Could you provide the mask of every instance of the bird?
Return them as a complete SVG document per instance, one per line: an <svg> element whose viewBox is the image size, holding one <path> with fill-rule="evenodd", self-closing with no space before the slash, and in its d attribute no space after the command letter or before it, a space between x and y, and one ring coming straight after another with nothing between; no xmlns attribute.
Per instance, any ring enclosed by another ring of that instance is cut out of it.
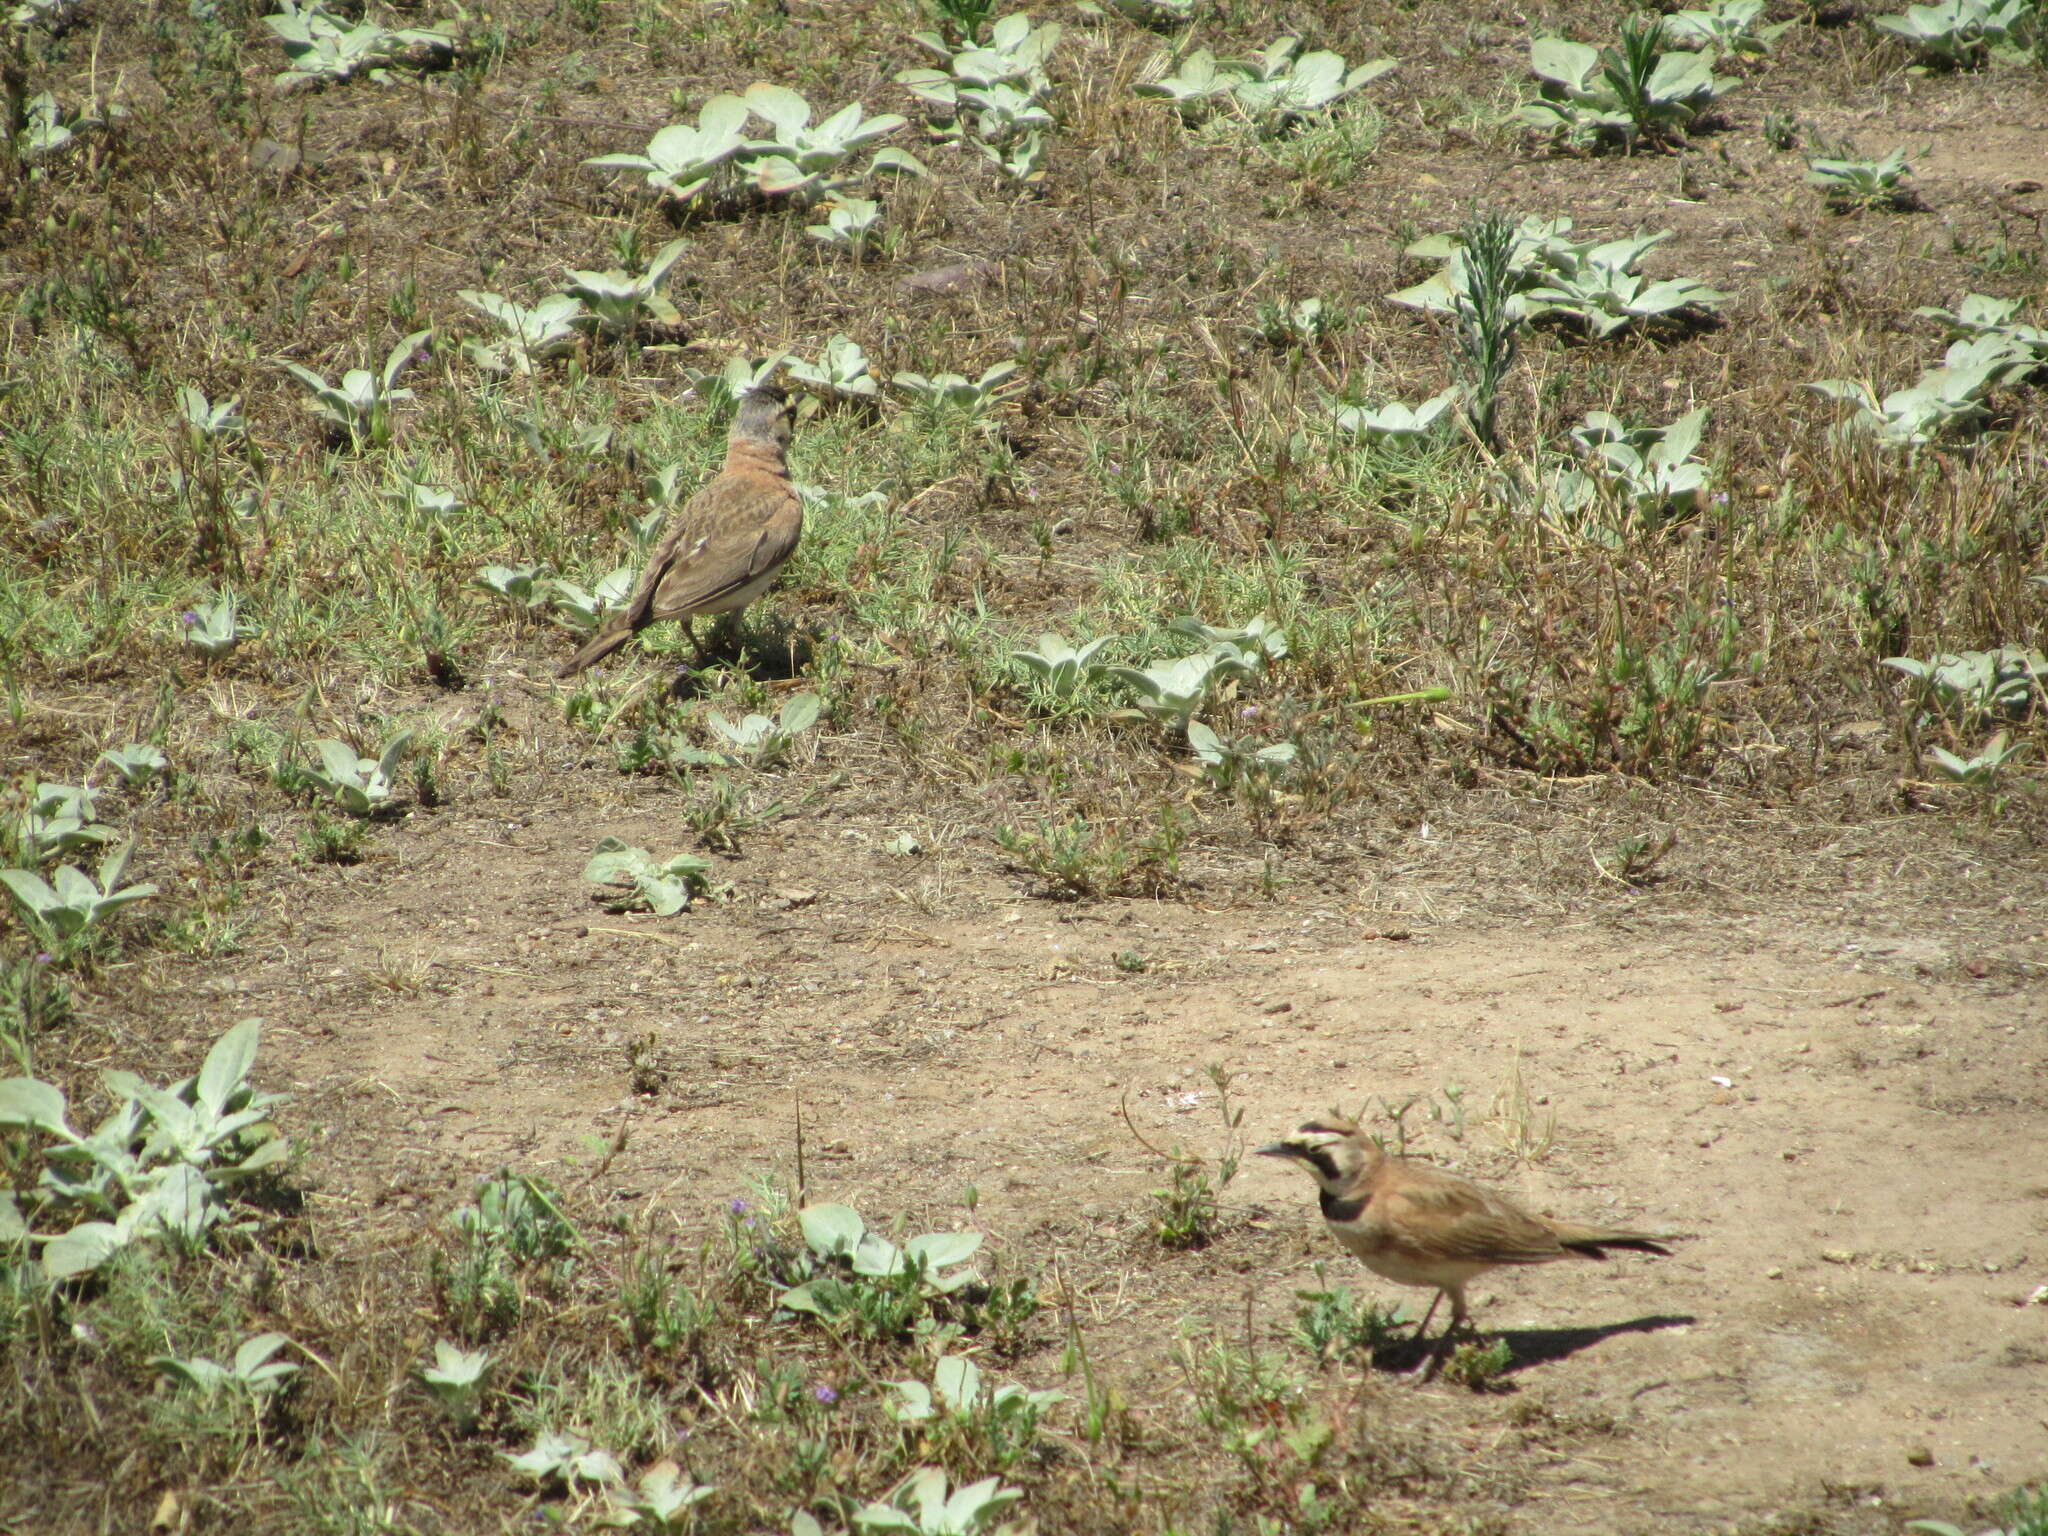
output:
<svg viewBox="0 0 2048 1536"><path fill-rule="evenodd" d="M1609 1248L1669 1257L1669 1238L1641 1232L1560 1222L1530 1213L1508 1198L1418 1159L1389 1155L1349 1120L1333 1116L1304 1123L1291 1138L1257 1148L1257 1153L1300 1163L1316 1180L1323 1219L1336 1240L1375 1274L1400 1284L1434 1288L1437 1293L1414 1336L1421 1341L1440 1301L1450 1298L1452 1318L1425 1372L1432 1372L1451 1336L1470 1319L1465 1287L1476 1277L1497 1267L1546 1263L1566 1259L1604 1259Z"/></svg>
<svg viewBox="0 0 2048 1536"><path fill-rule="evenodd" d="M793 411L783 391L759 384L740 393L723 468L672 516L625 606L557 670L557 677L570 678L615 651L652 622L680 620L701 665L706 656L692 625L693 618L741 610L770 586L797 547L802 531L802 505L787 473L785 455L793 435Z"/></svg>

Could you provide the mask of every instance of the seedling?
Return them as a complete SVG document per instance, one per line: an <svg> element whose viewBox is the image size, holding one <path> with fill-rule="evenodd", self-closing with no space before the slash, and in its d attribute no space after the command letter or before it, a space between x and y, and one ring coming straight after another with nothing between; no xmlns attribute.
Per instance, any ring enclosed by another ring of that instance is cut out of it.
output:
<svg viewBox="0 0 2048 1536"><path fill-rule="evenodd" d="M499 1452L515 1472L541 1486L558 1485L574 1490L580 1487L612 1487L624 1483L624 1471L616 1457L606 1450L594 1448L586 1437L573 1433L541 1432L532 1448L518 1455Z"/></svg>
<svg viewBox="0 0 2048 1536"><path fill-rule="evenodd" d="M291 1341L283 1333L267 1332L251 1337L240 1345L229 1364L224 1365L203 1357L182 1358L169 1355L154 1356L150 1364L179 1387L211 1398L230 1391L256 1405L283 1391L300 1369L299 1365L270 1358Z"/></svg>
<svg viewBox="0 0 2048 1536"><path fill-rule="evenodd" d="M560 578L550 579L546 584L553 594L550 608L567 629L579 635L589 635L611 613L622 609L630 599L639 574L633 567L623 566L614 569L598 579L590 591Z"/></svg>
<svg viewBox="0 0 2048 1536"><path fill-rule="evenodd" d="M1242 783L1252 783L1275 776L1295 760L1298 748L1292 743L1260 744L1246 738L1224 738L1200 721L1190 721L1186 729L1190 749L1205 766L1205 774L1213 785L1226 791Z"/></svg>
<svg viewBox="0 0 2048 1536"><path fill-rule="evenodd" d="M696 1506L716 1491L711 1486L695 1484L674 1461L663 1459L647 1469L629 1490L614 1486L607 1493L613 1511L609 1522L625 1529L645 1529L661 1533L680 1533L693 1527Z"/></svg>
<svg viewBox="0 0 2048 1536"><path fill-rule="evenodd" d="M2017 319L2022 300L2003 300L1980 294L1968 294L1953 312L1933 307L1920 307L1913 312L1918 316L1940 320L1947 326L1952 340L1974 341L1987 337L1998 338L2002 349L2038 364L2048 365L2048 329L2022 323Z"/></svg>
<svg viewBox="0 0 2048 1536"><path fill-rule="evenodd" d="M1696 115L1740 82L1713 74L1714 53L1666 49L1667 33L1663 17L1639 16L1623 23L1617 45L1601 50L1556 37L1540 37L1530 43L1530 68L1541 80L1538 97L1523 106L1522 121L1579 145L1614 140L1632 146L1638 139L1661 143L1687 127Z"/></svg>
<svg viewBox="0 0 2048 1536"><path fill-rule="evenodd" d="M904 1423L925 1423L944 1414L963 1421L979 1413L1000 1419L1030 1417L1034 1419L1047 1408L1065 1399L1058 1391L1031 1391L1013 1383L991 1388L984 1383L977 1365L965 1356L941 1355L933 1366L931 1383L903 1379L889 1383L896 1397L884 1405L891 1416Z"/></svg>
<svg viewBox="0 0 2048 1536"><path fill-rule="evenodd" d="M694 893L708 889L709 861L692 854L680 853L658 862L644 849L627 845L618 838L608 836L600 840L583 872L583 879L602 885L626 887L626 895L605 898L610 911L646 910L658 916L672 916L688 908Z"/></svg>
<svg viewBox="0 0 2048 1536"><path fill-rule="evenodd" d="M1265 662L1283 659L1290 653L1291 645L1286 631L1266 615L1261 614L1235 628L1209 625L1190 615L1178 616L1166 625L1170 632L1188 637L1209 648L1229 675L1248 675L1261 669Z"/></svg>
<svg viewBox="0 0 2048 1536"><path fill-rule="evenodd" d="M581 298L565 293L550 295L531 307L523 307L495 293L475 290L459 290L458 297L496 322L504 336L497 342L465 341L464 352L476 365L496 373L532 374L535 364L574 349L577 335L576 325L588 315Z"/></svg>
<svg viewBox="0 0 2048 1536"><path fill-rule="evenodd" d="M1400 1304L1384 1310L1372 1299L1358 1297L1346 1287L1328 1285L1325 1265L1319 1260L1314 1267L1317 1289L1297 1291L1295 1336L1309 1351L1318 1367L1355 1355L1369 1363L1374 1352L1409 1320Z"/></svg>
<svg viewBox="0 0 2048 1536"><path fill-rule="evenodd" d="M414 397L410 389L397 387L397 378L433 332L423 329L405 337L391 350L379 372L356 368L345 373L339 385L329 384L322 376L301 365L287 362L281 365L313 395L306 405L327 425L333 437L359 449L366 443L379 447L387 446L392 436L391 406Z"/></svg>
<svg viewBox="0 0 2048 1536"><path fill-rule="evenodd" d="M1505 1339L1496 1338L1485 1345L1475 1340L1457 1344L1443 1364L1441 1373L1445 1380L1475 1392L1494 1390L1500 1378L1513 1364L1513 1351Z"/></svg>
<svg viewBox="0 0 2048 1536"><path fill-rule="evenodd" d="M1806 181L1821 190L1827 205L1838 211L1849 209L1910 208L1918 202L1913 193L1900 184L1912 170L1905 160L1903 149L1896 149L1881 161L1858 161L1822 158L1808 159Z"/></svg>
<svg viewBox="0 0 2048 1536"><path fill-rule="evenodd" d="M799 93L782 86L759 81L746 89L743 99L750 112L768 122L774 132L768 140L748 141L743 158L757 191L775 196L800 191L853 170L852 163L866 146L897 131L907 120L896 113L867 117L861 103L851 102L815 125L811 124L812 107ZM926 166L903 150L891 148L877 151L867 166L868 174L883 170L926 175Z"/></svg>
<svg viewBox="0 0 2048 1536"><path fill-rule="evenodd" d="M858 257L864 254L870 242L876 238L880 219L880 204L876 201L834 193L824 205L825 223L806 226L806 232L820 243Z"/></svg>
<svg viewBox="0 0 2048 1536"><path fill-rule="evenodd" d="M548 600L548 587L540 577L541 567L537 565L514 567L491 565L479 568L474 579L479 586L508 602L529 610L545 607Z"/></svg>
<svg viewBox="0 0 2048 1536"><path fill-rule="evenodd" d="M862 1533L911 1536L986 1536L996 1530L996 1521L1003 1511L1023 1498L1022 1491L1001 1485L995 1477L956 1487L949 1496L945 1471L934 1467L920 1467L890 1494L887 1503L871 1503L853 1515L853 1529Z"/></svg>
<svg viewBox="0 0 2048 1536"><path fill-rule="evenodd" d="M355 817L375 816L394 806L397 767L412 744L413 732L404 730L384 744L376 758L360 757L352 746L336 739L323 739L312 743L320 766L300 768L305 778L327 794L341 810Z"/></svg>
<svg viewBox="0 0 2048 1536"><path fill-rule="evenodd" d="M229 654L244 640L258 636L261 631L240 621L235 596L231 593L223 593L211 603L198 603L178 616L178 634L182 643L208 660L216 660Z"/></svg>
<svg viewBox="0 0 2048 1536"><path fill-rule="evenodd" d="M1903 12L1871 17L1871 24L1912 46L1924 67L1936 69L1974 68L1983 63L1993 50L2008 42L2014 32L2029 25L2036 8L2029 0L1938 0L1930 5L1909 4Z"/></svg>
<svg viewBox="0 0 2048 1536"><path fill-rule="evenodd" d="M67 117L54 93L43 92L27 99L23 106L23 125L16 141L23 159L33 159L51 155L67 147L81 134L102 124L101 120L81 111Z"/></svg>
<svg viewBox="0 0 2048 1536"><path fill-rule="evenodd" d="M1056 633L1044 633L1039 636L1039 650L1012 652L1010 660L1025 671L1036 688L1057 702L1070 703L1079 697L1089 683L1107 669L1093 659L1109 642L1111 637L1101 637L1074 647Z"/></svg>
<svg viewBox="0 0 2048 1536"><path fill-rule="evenodd" d="M1693 457L1709 413L1703 406L1664 427L1630 427L1609 412L1591 411L1570 435L1589 455L1594 471L1608 486L1623 496L1638 515L1658 520L1693 512L1711 479L1711 467Z"/></svg>
<svg viewBox="0 0 2048 1536"><path fill-rule="evenodd" d="M63 854L84 851L112 842L116 836L114 830L96 822L96 807L88 788L37 781L27 785L22 811L12 829L17 855L33 866Z"/></svg>
<svg viewBox="0 0 2048 1536"><path fill-rule="evenodd" d="M2015 715L2028 709L2048 686L2048 659L2042 652L2009 645L1986 650L1943 653L1926 662L1907 657L1886 658L1882 663L1918 683L1923 696L1967 726L1988 718Z"/></svg>
<svg viewBox="0 0 2048 1536"><path fill-rule="evenodd" d="M269 1124L268 1113L279 1097L255 1092L246 1081L257 1047L259 1025L251 1019L228 1031L210 1050L199 1074L159 1089L124 1071L104 1074L117 1106L89 1136L69 1127L62 1091L31 1076L0 1081L0 1124L52 1138L42 1152L43 1172L28 1200L36 1224L63 1217L87 1217L54 1236L23 1229L29 1241L41 1245L40 1265L50 1279L63 1279L94 1270L131 1242L167 1233L194 1247L226 1216L217 1183L266 1171L283 1161L288 1149ZM0 1217L11 1211L11 1203L0 1201Z"/></svg>
<svg viewBox="0 0 2048 1536"><path fill-rule="evenodd" d="M971 381L959 374L940 373L929 376L912 372L897 373L890 381L892 387L929 408L956 410L972 416L1005 397L1019 365L1011 361L992 365L978 379Z"/></svg>
<svg viewBox="0 0 2048 1536"><path fill-rule="evenodd" d="M1420 441L1430 436L1447 418L1446 413L1461 397L1461 390L1453 387L1412 405L1392 401L1374 409L1359 405L1340 405L1334 409L1333 422L1337 432L1374 443L1394 441Z"/></svg>
<svg viewBox="0 0 2048 1536"><path fill-rule="evenodd" d="M748 148L743 132L750 114L748 103L736 95L718 95L710 99L699 109L697 125L673 124L654 133L643 154L617 153L585 159L585 166L640 170L650 188L675 202L686 202L713 185L725 165Z"/></svg>
<svg viewBox="0 0 2048 1536"><path fill-rule="evenodd" d="M160 775L168 773L169 761L156 746L145 744L132 744L124 747L104 751L95 762L112 768L127 789L134 790L145 788Z"/></svg>
<svg viewBox="0 0 2048 1536"><path fill-rule="evenodd" d="M1795 24L1791 21L1759 26L1766 9L1766 0L1715 0L1703 9L1681 9L1665 16L1666 39L1678 45L1718 50L1726 54L1766 55L1777 38Z"/></svg>
<svg viewBox="0 0 2048 1536"><path fill-rule="evenodd" d="M945 69L915 69L901 71L893 78L947 119L957 118L963 104L971 110L977 106L976 93L1002 84L1035 101L1042 100L1051 88L1044 66L1063 31L1059 24L1050 22L1034 28L1028 15L1015 12L996 21L985 43L957 48L937 33L913 33L913 40L939 57Z"/></svg>
<svg viewBox="0 0 2048 1536"><path fill-rule="evenodd" d="M822 700L816 693L804 692L789 697L776 718L751 713L736 723L716 714L708 715L708 723L730 746L734 754L760 767L771 766L783 758L796 737L816 724L822 710Z"/></svg>
<svg viewBox="0 0 2048 1536"><path fill-rule="evenodd" d="M1968 786L1987 787L1994 784L2003 766L2026 751L2027 743L2011 741L2010 732L2000 732L1989 740L1976 754L1967 759L1939 747L1928 748L1928 759L1937 772L1950 781Z"/></svg>
<svg viewBox="0 0 2048 1536"><path fill-rule="evenodd" d="M631 337L646 322L672 327L681 323L681 315L661 291L673 267L689 243L679 239L666 243L642 270L634 274L616 268L603 271L569 270L565 279L565 291L586 306L589 315L602 335L617 338Z"/></svg>
<svg viewBox="0 0 2048 1536"><path fill-rule="evenodd" d="M1531 316L1554 314L1567 316L1595 337L1605 337L1628 326L1657 319L1678 319L1688 314L1704 314L1720 307L1731 296L1688 278L1650 279L1633 270L1642 253L1663 236L1604 243L1573 256L1577 259L1554 266L1547 282L1527 290L1522 296Z"/></svg>
<svg viewBox="0 0 2048 1536"><path fill-rule="evenodd" d="M1163 1246L1181 1249L1204 1246L1214 1234L1221 1216L1217 1198L1235 1177L1246 1149L1241 1127L1245 1109L1233 1105L1230 1088L1232 1074L1212 1063L1205 1074L1215 1088L1225 1135L1223 1147L1215 1162L1216 1174L1212 1181L1208 1159L1175 1146L1163 1151L1139 1132L1126 1103L1121 1101L1118 1112L1138 1144L1170 1165L1170 1186L1151 1192L1156 1208L1153 1230ZM1190 1106L1198 1096L1189 1095Z"/></svg>
<svg viewBox="0 0 2048 1536"><path fill-rule="evenodd" d="M1219 656L1206 652L1175 659L1158 659L1142 668L1120 666L1105 668L1105 673L1131 688L1135 707L1148 721L1182 727L1204 706L1218 669Z"/></svg>
<svg viewBox="0 0 2048 1536"><path fill-rule="evenodd" d="M815 364L792 358L785 367L790 378L811 386L826 398L872 400L879 398L880 387L870 360L860 346L842 333L830 337Z"/></svg>
<svg viewBox="0 0 2048 1536"><path fill-rule="evenodd" d="M223 443L240 437L246 431L246 422L239 412L239 396L216 405L197 387L186 385L178 388L175 395L179 415L191 446L197 449L210 444Z"/></svg>
<svg viewBox="0 0 2048 1536"><path fill-rule="evenodd" d="M1024 186L1042 180L1044 173L1044 136L1039 130L1033 129L1022 133L1001 147L985 138L976 145L980 153L1000 170L1013 185Z"/></svg>
<svg viewBox="0 0 2048 1536"><path fill-rule="evenodd" d="M685 367L681 375L690 387L691 394L713 409L726 413L735 407L740 394L769 382L777 370L785 365L789 354L778 352L758 361L745 356L733 356L717 374Z"/></svg>
<svg viewBox="0 0 2048 1536"><path fill-rule="evenodd" d="M362 71L380 83L388 78L386 71L392 68L422 71L447 67L455 59L455 38L445 31L420 28L388 30L368 21L353 24L330 15L317 1L301 7L292 0L280 0L281 12L263 17L264 23L281 42L291 66L277 77L279 82L344 81Z"/></svg>
<svg viewBox="0 0 2048 1536"><path fill-rule="evenodd" d="M452 1343L441 1341L434 1346L435 1364L415 1370L414 1377L465 1432L474 1427L484 1387L492 1359L486 1351L466 1351Z"/></svg>
<svg viewBox="0 0 2048 1536"><path fill-rule="evenodd" d="M38 933L55 946L70 949L115 912L158 893L155 883L121 886L134 845L132 839L111 851L100 863L95 876L88 876L74 865L59 865L48 883L33 870L0 867L0 879Z"/></svg>
<svg viewBox="0 0 2048 1536"><path fill-rule="evenodd" d="M1924 371L1915 386L1880 397L1863 381L1835 379L1810 382L1807 387L1827 397L1852 403L1856 413L1835 430L1840 437L1866 436L1882 447L1920 447L1951 431L1975 424L1990 412L1982 397L1994 385L2012 382L2030 373L2037 366L2032 354L1993 333L1951 345L1942 366Z"/></svg>
<svg viewBox="0 0 2048 1536"><path fill-rule="evenodd" d="M1171 56L1159 54L1150 68L1156 77L1134 85L1139 96L1172 100L1185 119L1205 116L1214 105L1226 100L1248 116L1263 133L1276 133L1300 118L1328 108L1396 67L1394 59L1382 58L1351 68L1342 56L1326 50L1300 54L1300 38L1282 36L1248 59L1219 59L1204 49L1189 54L1173 74L1162 73Z"/></svg>

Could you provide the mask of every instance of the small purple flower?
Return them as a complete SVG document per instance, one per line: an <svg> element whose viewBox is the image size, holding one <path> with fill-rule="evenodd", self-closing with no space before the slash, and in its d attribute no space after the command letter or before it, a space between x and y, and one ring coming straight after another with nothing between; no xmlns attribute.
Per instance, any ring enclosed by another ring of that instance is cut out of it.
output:
<svg viewBox="0 0 2048 1536"><path fill-rule="evenodd" d="M37 964L48 964L52 962L54 956L49 952L45 951L37 954L35 958Z"/></svg>
<svg viewBox="0 0 2048 1536"><path fill-rule="evenodd" d="M815 1388L812 1395L819 1404L830 1405L838 1400L839 1395L835 1389L828 1385L821 1385Z"/></svg>
<svg viewBox="0 0 2048 1536"><path fill-rule="evenodd" d="M188 610L179 615L178 622L188 628L199 626L201 620L196 611Z"/></svg>
<svg viewBox="0 0 2048 1536"><path fill-rule="evenodd" d="M737 1216L745 1214L749 1208L748 1204L743 1198L735 1197L729 1202L728 1210L732 1215Z"/></svg>

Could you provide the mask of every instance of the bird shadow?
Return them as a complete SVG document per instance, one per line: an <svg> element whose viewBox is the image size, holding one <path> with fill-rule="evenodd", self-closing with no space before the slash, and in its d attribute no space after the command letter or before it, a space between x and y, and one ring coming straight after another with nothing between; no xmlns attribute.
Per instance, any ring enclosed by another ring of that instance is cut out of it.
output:
<svg viewBox="0 0 2048 1536"><path fill-rule="evenodd" d="M1500 1378L1515 1375L1536 1366L1563 1360L1610 1337L1633 1333L1647 1333L1692 1325L1698 1320L1691 1315L1657 1314L1613 1324L1570 1328L1514 1329L1479 1335L1480 1340L1496 1339L1508 1345L1512 1361L1498 1373ZM1420 1367L1437 1346L1435 1338L1422 1341L1404 1339L1383 1345L1373 1352L1374 1368L1399 1372Z"/></svg>
<svg viewBox="0 0 2048 1536"><path fill-rule="evenodd" d="M716 693L723 685L720 673L735 673L760 683L786 682L801 677L810 665L816 649L813 635L786 623L775 621L741 630L722 624L706 636L704 665L684 662L669 685L669 697L680 702Z"/></svg>

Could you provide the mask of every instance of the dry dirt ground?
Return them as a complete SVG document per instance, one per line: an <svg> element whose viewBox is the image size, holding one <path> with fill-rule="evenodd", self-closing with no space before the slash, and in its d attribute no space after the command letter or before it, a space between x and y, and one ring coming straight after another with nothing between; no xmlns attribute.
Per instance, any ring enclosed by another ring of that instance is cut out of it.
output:
<svg viewBox="0 0 2048 1536"><path fill-rule="evenodd" d="M1898 865L1836 846L1842 899L1698 903L1637 893L1503 919L1448 904L1391 849L1386 881L1251 904L1049 903L928 827L922 857L888 855L873 821L823 812L758 835L720 869L732 892L672 920L606 915L563 878L602 831L666 847L677 825L660 785L423 817L361 868L308 870L279 892L268 938L228 972L167 964L155 987L190 1023L192 1049L252 1013L268 1020L264 1062L296 1092L293 1127L315 1137L313 1216L410 1243L500 1163L543 1172L701 1231L751 1174L794 1169L793 1104L804 1104L810 1196L958 1218L966 1185L1003 1250L1060 1269L1089 1301L1103 1367L1139 1408L1182 1388L1165 1354L1189 1314L1269 1336L1320 1258L1337 1259L1297 1174L1253 1157L1227 1191L1230 1222L1205 1251L1163 1254L1146 1223L1161 1167L1118 1118L1120 1100L1152 1143L1221 1150L1210 1062L1233 1070L1247 1137L1265 1141L1333 1102L1349 1110L1462 1089L1465 1131L1411 1110L1409 1146L1498 1184L1546 1212L1692 1234L1673 1258L1535 1271L1481 1286L1480 1325L1506 1334L1517 1360L1501 1396L1375 1384L1359 1413L1442 1432L1468 1456L1514 1461L1505 1528L1532 1531L1879 1530L1996 1495L2048 1469L2048 1164L2039 1155L2048 1081L2038 1049L2048 934L2032 901L1941 915L1884 899ZM651 1034L661 1084L634 1091L627 1044ZM1052 1349L1022 1367L1050 1377Z"/></svg>

